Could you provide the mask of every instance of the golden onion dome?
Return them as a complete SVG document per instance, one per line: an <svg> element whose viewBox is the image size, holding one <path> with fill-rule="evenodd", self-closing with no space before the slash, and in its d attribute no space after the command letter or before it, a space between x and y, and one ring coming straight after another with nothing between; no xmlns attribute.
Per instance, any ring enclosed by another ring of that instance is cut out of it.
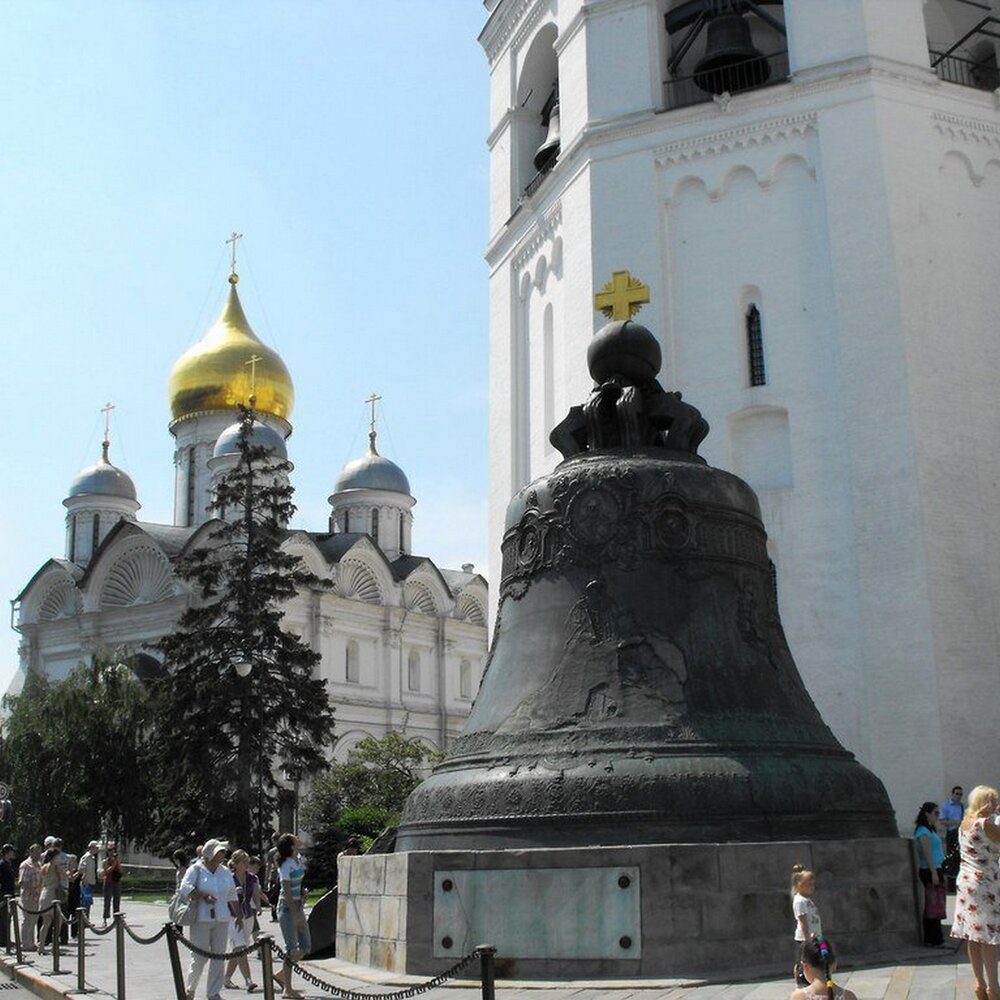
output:
<svg viewBox="0 0 1000 1000"><path fill-rule="evenodd" d="M256 411L288 420L294 406L294 386L285 364L276 352L262 343L250 327L237 294L235 274L230 277L231 288L222 314L201 340L188 349L173 366L168 383L168 394L172 420L176 420L203 411L235 408L239 404L248 405L253 383L256 399ZM248 363L254 356L258 359L253 366Z"/></svg>

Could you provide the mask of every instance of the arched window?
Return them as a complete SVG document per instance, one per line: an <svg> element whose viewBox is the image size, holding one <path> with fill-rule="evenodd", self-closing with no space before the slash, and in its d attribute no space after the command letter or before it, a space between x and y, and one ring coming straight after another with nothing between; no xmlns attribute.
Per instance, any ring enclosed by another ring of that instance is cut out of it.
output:
<svg viewBox="0 0 1000 1000"><path fill-rule="evenodd" d="M748 361L750 381L750 386L761 386L766 384L766 377L764 353L762 339L762 328L760 312L755 304L750 304L746 314L746 331L748 350Z"/></svg>
<svg viewBox="0 0 1000 1000"><path fill-rule="evenodd" d="M399 519L399 548L400 554L405 554L404 535L404 516L400 512Z"/></svg>
<svg viewBox="0 0 1000 1000"><path fill-rule="evenodd" d="M408 657L407 686L410 691L420 691L420 654L415 650L410 650Z"/></svg>
<svg viewBox="0 0 1000 1000"><path fill-rule="evenodd" d="M379 541L379 510L375 507L371 513L371 535L373 542L377 545Z"/></svg>
<svg viewBox="0 0 1000 1000"><path fill-rule="evenodd" d="M75 514L70 518L69 533L68 556L70 561L75 561L77 519Z"/></svg>
<svg viewBox="0 0 1000 1000"><path fill-rule="evenodd" d="M91 557L96 553L99 544L100 536L100 515L95 513L92 524Z"/></svg>
<svg viewBox="0 0 1000 1000"><path fill-rule="evenodd" d="M187 471L186 494L186 522L187 526L193 526L195 517L195 486L196 482L195 451L195 447L189 447L188 452Z"/></svg>
<svg viewBox="0 0 1000 1000"><path fill-rule="evenodd" d="M350 530L350 511L345 509L343 516L343 532L347 534Z"/></svg>
<svg viewBox="0 0 1000 1000"><path fill-rule="evenodd" d="M461 698L468 699L472 698L471 662L467 659L462 659L459 672L459 694Z"/></svg>
<svg viewBox="0 0 1000 1000"><path fill-rule="evenodd" d="M360 683L359 649L357 642L353 640L349 640L346 647L345 656L345 678L347 683Z"/></svg>

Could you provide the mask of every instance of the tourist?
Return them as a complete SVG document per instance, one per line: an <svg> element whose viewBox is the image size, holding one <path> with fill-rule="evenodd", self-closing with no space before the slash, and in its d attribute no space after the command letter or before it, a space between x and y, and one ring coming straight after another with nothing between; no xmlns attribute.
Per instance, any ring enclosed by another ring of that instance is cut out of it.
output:
<svg viewBox="0 0 1000 1000"><path fill-rule="evenodd" d="M10 928L11 912L9 908L9 902L16 894L16 887L17 875L14 867L15 849L12 844L6 843L0 849L0 896L4 901L3 917L0 921L0 946L7 946L10 941Z"/></svg>
<svg viewBox="0 0 1000 1000"><path fill-rule="evenodd" d="M116 846L113 842L107 845L107 853L102 868L104 901L103 902L103 921L106 926L112 914L117 914L120 910L122 869Z"/></svg>
<svg viewBox="0 0 1000 1000"><path fill-rule="evenodd" d="M261 883L261 871L262 863L260 857L253 856L249 859L248 872L254 876L254 891L251 903L253 910L253 919L252 932L253 940L257 942L260 932L259 915L263 907L264 895Z"/></svg>
<svg viewBox="0 0 1000 1000"><path fill-rule="evenodd" d="M28 912L39 910L39 898L41 890L42 876L40 859L42 850L41 845L34 843L29 848L28 855L19 866L18 877L20 888L20 902L22 909L21 939L23 949L30 951L35 949L35 935L38 919L37 912Z"/></svg>
<svg viewBox="0 0 1000 1000"><path fill-rule="evenodd" d="M245 948L250 942L250 933L254 914L252 902L257 886L256 878L248 869L250 858L246 851L239 849L233 852L229 860L229 866L237 893L237 913L230 922L229 931L230 951ZM232 980L233 974L238 967L244 978L247 992L254 992L259 987L252 981L249 962L247 955L229 959L225 972L225 988L236 989L236 985Z"/></svg>
<svg viewBox="0 0 1000 1000"><path fill-rule="evenodd" d="M832 981L832 975L836 968L836 957L832 945L820 935L802 944L800 960L803 973L808 982L807 986L793 991L791 1000L809 1000L809 998L827 998L827 1000L857 1000L856 995L851 991L838 986Z"/></svg>
<svg viewBox="0 0 1000 1000"><path fill-rule="evenodd" d="M998 860L1000 856L1000 822L997 789L979 785L969 793L967 813L959 828L961 865L958 879L955 914L951 932L952 937L966 940L970 964L975 978L977 1000L1000 1000L997 961L1000 938L1000 879L998 875Z"/></svg>
<svg viewBox="0 0 1000 1000"><path fill-rule="evenodd" d="M943 944L942 917L941 907L944 891L942 866L944 858L942 841L937 831L938 809L936 802L924 802L915 820L914 838L916 842L919 865L918 876L924 888L923 921L923 942L925 946L936 947Z"/></svg>
<svg viewBox="0 0 1000 1000"><path fill-rule="evenodd" d="M201 855L188 869L183 878L179 892L184 899L193 899L197 901L195 920L189 927L189 941L200 950L221 956L226 954L230 919L238 915L236 887L230 871L223 863L228 844L223 840L211 839L204 844ZM209 965L206 989L207 1000L218 1000L224 985L224 966L222 957L209 959L192 950L187 977L187 999L193 1000L206 961Z"/></svg>
<svg viewBox="0 0 1000 1000"><path fill-rule="evenodd" d="M98 879L98 861L99 843L95 839L89 842L87 851L81 856L77 869L79 874L80 902L89 921L95 891Z"/></svg>
<svg viewBox="0 0 1000 1000"><path fill-rule="evenodd" d="M42 877L38 908L42 912L38 936L38 954L45 954L48 935L54 919L54 907L59 905L58 894L62 876L62 871L59 862L60 851L54 846L48 849L43 856L41 869Z"/></svg>
<svg viewBox="0 0 1000 1000"><path fill-rule="evenodd" d="M954 892L956 887L956 879L960 863L959 857L958 836L959 827L964 817L964 807L962 802L963 788L957 785L952 788L949 800L942 803L939 808L939 824L945 833L945 858L943 866L946 879L947 892Z"/></svg>
<svg viewBox="0 0 1000 1000"><path fill-rule="evenodd" d="M808 982L801 967L799 956L803 945L808 942L815 936L822 934L822 926L818 908L813 898L816 886L816 873L806 869L802 864L797 864L792 867L791 888L793 915L795 920L794 939L794 959L793 974L798 986L807 986Z"/></svg>
<svg viewBox="0 0 1000 1000"><path fill-rule="evenodd" d="M191 862L186 852L182 849L178 848L171 853L171 860L175 868L175 891L179 890L181 882Z"/></svg>
<svg viewBox="0 0 1000 1000"><path fill-rule="evenodd" d="M292 963L296 963L311 950L311 939L305 912L303 885L305 865L299 853L300 842L296 836L290 833L279 835L276 848L280 862L278 869L280 884L280 893L278 903L278 919L284 940L287 956L282 970L274 977L283 987L282 998L296 998L302 995L292 987Z"/></svg>

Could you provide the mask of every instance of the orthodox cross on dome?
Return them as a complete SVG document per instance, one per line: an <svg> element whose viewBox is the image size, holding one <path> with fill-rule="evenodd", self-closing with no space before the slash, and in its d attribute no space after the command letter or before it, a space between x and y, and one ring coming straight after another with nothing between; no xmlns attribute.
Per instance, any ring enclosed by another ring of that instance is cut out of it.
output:
<svg viewBox="0 0 1000 1000"><path fill-rule="evenodd" d="M650 288L638 279L633 277L626 270L613 272L612 279L594 297L595 310L601 311L604 315L613 320L628 320L640 310L642 304L650 302Z"/></svg>
<svg viewBox="0 0 1000 1000"><path fill-rule="evenodd" d="M104 439L102 445L102 461L109 462L110 424L110 419L111 411L115 408L114 404L108 402L101 409L105 419Z"/></svg>
<svg viewBox="0 0 1000 1000"><path fill-rule="evenodd" d="M370 445L370 449L373 454L377 454L375 443L377 434L376 429L376 403L382 399L382 397L373 392L364 402L370 405L371 409L369 437Z"/></svg>
<svg viewBox="0 0 1000 1000"><path fill-rule="evenodd" d="M243 234L239 234L234 231L224 243L231 244L231 273L228 279L230 283L234 285L238 283L239 277L236 271L236 261L237 241L243 237Z"/></svg>
<svg viewBox="0 0 1000 1000"><path fill-rule="evenodd" d="M249 399L250 407L253 408L256 402L256 365L264 360L260 355L252 354L248 360L243 364L250 367L250 390Z"/></svg>

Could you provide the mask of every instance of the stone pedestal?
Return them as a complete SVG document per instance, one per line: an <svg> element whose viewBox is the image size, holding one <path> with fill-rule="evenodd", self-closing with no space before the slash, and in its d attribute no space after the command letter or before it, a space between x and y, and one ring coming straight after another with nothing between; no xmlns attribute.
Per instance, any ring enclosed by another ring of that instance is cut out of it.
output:
<svg viewBox="0 0 1000 1000"><path fill-rule="evenodd" d="M684 844L486 851L420 851L342 858L337 929L337 957L360 964L418 975L436 975L480 943L496 944L498 977L525 979L554 979L704 976L725 970L772 971L791 965L793 925L788 886L792 865L799 861L818 873L817 901L826 932L846 960L920 943L910 842L898 839L873 838L844 841Z"/></svg>

